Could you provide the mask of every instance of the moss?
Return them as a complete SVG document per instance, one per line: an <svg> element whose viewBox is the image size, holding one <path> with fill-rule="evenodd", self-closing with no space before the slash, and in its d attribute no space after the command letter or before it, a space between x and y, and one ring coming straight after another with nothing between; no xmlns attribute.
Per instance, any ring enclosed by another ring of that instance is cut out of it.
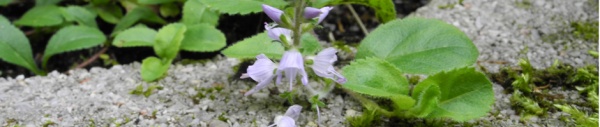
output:
<svg viewBox="0 0 600 127"><path fill-rule="evenodd" d="M515 1L515 5L520 8L527 9L531 8L532 6L532 4L530 0L522 0L518 1L519 0Z"/></svg>
<svg viewBox="0 0 600 127"><path fill-rule="evenodd" d="M584 22L580 21L578 22L572 22L570 25L573 29L572 33L575 37L586 40L587 41L597 42L598 40L598 21L588 22Z"/></svg>
<svg viewBox="0 0 600 127"><path fill-rule="evenodd" d="M53 125L57 125L55 122L48 120L41 126L46 127Z"/></svg>
<svg viewBox="0 0 600 127"><path fill-rule="evenodd" d="M379 122L380 124L381 122L381 116L375 111L373 111L365 110L363 114L359 116L348 117L346 118L346 122L352 127L368 127L377 126Z"/></svg>
<svg viewBox="0 0 600 127"><path fill-rule="evenodd" d="M223 112L224 113L221 113L218 117L219 120L225 122L229 121L228 120L228 118L224 116L227 114Z"/></svg>

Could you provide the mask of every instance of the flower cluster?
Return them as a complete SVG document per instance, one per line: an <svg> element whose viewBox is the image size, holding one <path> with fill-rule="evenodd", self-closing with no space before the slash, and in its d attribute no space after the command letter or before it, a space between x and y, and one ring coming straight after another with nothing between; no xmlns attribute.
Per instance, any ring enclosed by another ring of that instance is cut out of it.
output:
<svg viewBox="0 0 600 127"><path fill-rule="evenodd" d="M283 74L289 83L290 92L297 77L300 76L300 79L303 85L308 85L308 76L305 70L305 58L296 48L292 47L284 53L278 65L269 59L266 55L262 54L256 56L257 60L254 64L248 67L247 73L242 76L243 79L249 77L258 82L260 82L252 89L244 94L247 96L264 88L273 81L276 75L276 84L280 85ZM335 48L327 48L319 52L316 56L305 57L313 60L313 64L309 65L318 76L334 80L338 83L342 84L346 82L346 79L334 69L333 64L337 59L336 52L337 52ZM277 24L270 25L265 22L265 28L269 37L274 40L291 45L293 31L287 28L277 27ZM333 7L326 7L319 9L307 7L304 12L304 18L311 19L318 18L317 23L321 22L327 15L332 8ZM281 23L281 16L283 15L283 11L267 5L263 5L264 12L273 20L277 23Z"/></svg>

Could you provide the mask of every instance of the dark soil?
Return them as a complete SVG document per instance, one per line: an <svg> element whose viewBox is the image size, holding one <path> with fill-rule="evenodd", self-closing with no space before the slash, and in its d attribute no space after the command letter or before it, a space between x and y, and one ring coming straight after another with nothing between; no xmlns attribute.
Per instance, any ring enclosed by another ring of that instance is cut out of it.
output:
<svg viewBox="0 0 600 127"><path fill-rule="evenodd" d="M327 34L331 31L336 40L349 43L358 43L364 36L350 12L345 6L337 6L322 23L324 27L315 31L321 40L329 41ZM263 22L271 21L263 13L243 15L221 15L217 28L223 32L227 39L227 44L230 45L243 39L264 31ZM92 48L59 54L52 57L49 61L47 70L56 70L60 72L65 72L81 63L100 51L103 47L99 46ZM154 56L153 48L149 47L123 48L111 47L105 53L120 64L128 64L134 62L139 62L149 56ZM35 59L39 66L41 66L41 58L48 40L59 27L53 28L46 27L39 29L35 29L28 27L19 28L26 34L30 41ZM24 0L9 5L5 7L0 7L0 13L11 21L15 21L29 9L35 5L34 0ZM425 4L429 0L394 0L398 16L399 18L409 14ZM36 75L26 69L0 60L0 77L14 77L19 75L23 75L27 77ZM366 6L358 5L352 5L367 28L371 30L375 28L380 24L374 16L374 11ZM220 54L221 51L204 53L190 52L182 51L175 62L185 59L209 59ZM97 22L101 30L107 35L111 32L114 25L97 18ZM105 65L103 61L99 59L86 66L86 70L92 67L101 67L108 68L113 65ZM71 5L85 5L86 3L79 0L65 0L59 4L62 6ZM169 22L174 22L179 21L180 17L164 18ZM159 28L162 25L150 24L147 26Z"/></svg>

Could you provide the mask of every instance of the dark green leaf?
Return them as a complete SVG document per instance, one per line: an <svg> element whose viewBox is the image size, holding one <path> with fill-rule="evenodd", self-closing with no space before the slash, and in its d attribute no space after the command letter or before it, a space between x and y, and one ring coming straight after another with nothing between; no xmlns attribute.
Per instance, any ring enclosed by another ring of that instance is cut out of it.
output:
<svg viewBox="0 0 600 127"><path fill-rule="evenodd" d="M138 3L143 4L160 4L167 3L175 1L176 0L138 0Z"/></svg>
<svg viewBox="0 0 600 127"><path fill-rule="evenodd" d="M226 39L224 34L213 26L206 24L197 24L199 25L194 25L189 27L187 31L185 33L185 37L181 44L181 48L182 50L198 52L205 52L216 51L226 46Z"/></svg>
<svg viewBox="0 0 600 127"><path fill-rule="evenodd" d="M178 5L173 3L168 3L170 4L162 4L160 7L160 14L165 17L174 17L178 15L181 11Z"/></svg>
<svg viewBox="0 0 600 127"><path fill-rule="evenodd" d="M94 7L100 18L109 23L116 24L118 23L123 16L123 12L121 8L118 6L114 4L110 4L106 5L102 5Z"/></svg>
<svg viewBox="0 0 600 127"><path fill-rule="evenodd" d="M187 0L183 7L183 23L187 25L193 25L203 23L207 23L216 26L218 23L219 18L219 14L215 11L211 10L198 0Z"/></svg>
<svg viewBox="0 0 600 127"><path fill-rule="evenodd" d="M79 25L83 25L91 27L97 28L97 24L95 20L97 15L82 7L78 6L71 6L63 8L62 9L63 15L67 21L76 21Z"/></svg>
<svg viewBox="0 0 600 127"><path fill-rule="evenodd" d="M55 5L61 2L63 0L35 0L36 6L40 6L51 5Z"/></svg>
<svg viewBox="0 0 600 127"><path fill-rule="evenodd" d="M282 8L283 7L287 4L285 1L281 0L199 0L207 6L218 11L222 13L233 14L238 14L245 15L243 14L262 12L262 4L267 4L274 7L278 8ZM234 4L231 3L236 3Z"/></svg>
<svg viewBox="0 0 600 127"><path fill-rule="evenodd" d="M112 43L112 45L116 46L117 47L128 47L147 46L153 46L156 37L157 31L154 30L146 27L133 27L117 34Z"/></svg>
<svg viewBox="0 0 600 127"><path fill-rule="evenodd" d="M408 95L409 88L407 79L403 75L400 70L399 70L391 64L383 60L376 58L368 58L364 59L360 59L343 68L343 75L347 78L347 82L342 87L352 90L356 92L373 96L391 98L398 95Z"/></svg>
<svg viewBox="0 0 600 127"><path fill-rule="evenodd" d="M250 59L254 58L258 55L260 54L264 54L270 58L281 58L284 52L284 48L281 43L277 42L275 42L270 38L269 38L267 34L263 32L263 33L258 34L250 38L247 38L239 42L238 42L222 51L223 54L228 57L235 58L246 58Z"/></svg>
<svg viewBox="0 0 600 127"><path fill-rule="evenodd" d="M165 26L160 29L156 35L155 42L154 46L153 47L155 52L160 58L165 59L174 59L179 51L181 44L181 43L185 36L184 35L187 29L185 25L178 23L173 23L175 24L170 24Z"/></svg>
<svg viewBox="0 0 600 127"><path fill-rule="evenodd" d="M301 45L301 49L300 50L303 55L315 55L316 52L320 50L321 50L321 46L319 43L318 39L310 34L308 33L306 33L302 35Z"/></svg>
<svg viewBox="0 0 600 127"><path fill-rule="evenodd" d="M357 58L376 57L383 59L393 64L403 72L414 74L433 74L445 70L472 65L476 60L478 55L478 51L472 42L465 34L455 27L439 20L418 18L407 18L402 20L396 20L380 26L366 37L361 43L358 49Z"/></svg>
<svg viewBox="0 0 600 127"><path fill-rule="evenodd" d="M43 58L43 66L45 66L51 56L59 53L71 51L86 48L88 48L99 45L105 42L106 38L104 34L98 29L85 26L69 26L61 29L52 36L49 41L45 50Z"/></svg>
<svg viewBox="0 0 600 127"><path fill-rule="evenodd" d="M62 13L60 7L53 5L47 5L45 6L38 6L34 7L26 12L20 19L14 22L16 25L20 25L36 27L51 26L58 25L62 23L63 23L63 18Z"/></svg>
<svg viewBox="0 0 600 127"><path fill-rule="evenodd" d="M437 106L440 96L440 92L439 88L437 84L433 83L429 80L426 80L416 85L414 89L413 88L412 98L416 100L417 100L417 102L415 106L408 111L409 114L414 116L421 117L425 117L434 110Z"/></svg>
<svg viewBox="0 0 600 127"><path fill-rule="evenodd" d="M43 73L38 68L34 61L31 48L30 43L28 39L21 30L10 24L10 22L4 17L0 14L0 59L1 59L9 63L15 64L24 67L33 72L39 75Z"/></svg>
<svg viewBox="0 0 600 127"><path fill-rule="evenodd" d="M13 0L0 0L0 6L5 6L13 2Z"/></svg>
<svg viewBox="0 0 600 127"><path fill-rule="evenodd" d="M164 62L160 59L155 57L148 57L142 61L142 64L140 73L143 80L147 82L151 82L163 77L167 72L170 66L170 60L166 62L162 63Z"/></svg>
<svg viewBox="0 0 600 127"><path fill-rule="evenodd" d="M140 20L144 19L146 20L155 22L160 23L166 23L166 21L165 21L161 18L149 8L147 7L138 6L130 12L127 13L116 25L114 31L113 29L113 34L114 34L128 28L133 25Z"/></svg>
<svg viewBox="0 0 600 127"><path fill-rule="evenodd" d="M432 118L450 118L457 121L465 121L484 116L491 108L491 106L495 100L491 82L487 78L483 73L478 72L473 68L460 68L446 72L439 73L429 77L423 81L429 84L433 84L438 85L441 92L438 105L427 117Z"/></svg>

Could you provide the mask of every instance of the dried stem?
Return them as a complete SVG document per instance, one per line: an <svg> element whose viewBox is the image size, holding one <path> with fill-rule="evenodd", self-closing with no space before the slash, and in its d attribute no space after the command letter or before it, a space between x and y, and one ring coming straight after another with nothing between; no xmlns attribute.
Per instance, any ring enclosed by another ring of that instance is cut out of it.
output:
<svg viewBox="0 0 600 127"><path fill-rule="evenodd" d="M349 8L350 11L353 16L358 23L359 27L360 27L362 32L363 32L365 36L368 35L368 32L364 24L354 9L350 4L345 4L346 7Z"/></svg>
<svg viewBox="0 0 600 127"><path fill-rule="evenodd" d="M105 45L101 50L85 61L77 66L75 69L83 68L84 67L90 64L96 60L100 55L105 53L108 49L110 47L109 45Z"/></svg>

